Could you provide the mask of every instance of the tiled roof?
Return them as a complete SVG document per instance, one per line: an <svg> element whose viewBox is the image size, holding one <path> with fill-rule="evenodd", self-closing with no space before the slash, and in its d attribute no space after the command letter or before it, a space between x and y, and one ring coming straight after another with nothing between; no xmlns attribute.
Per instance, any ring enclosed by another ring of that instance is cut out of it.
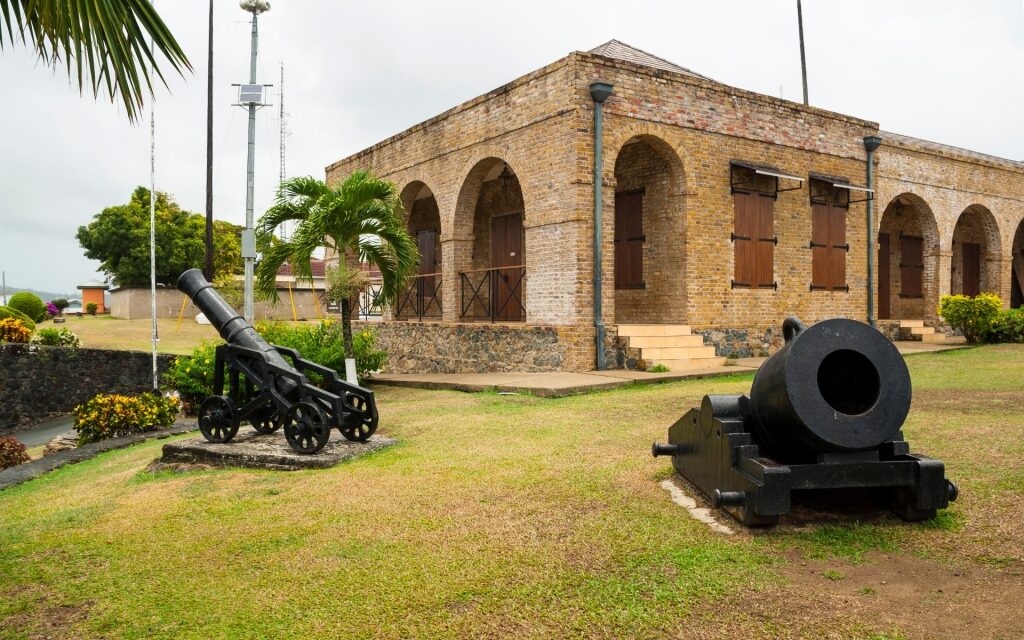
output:
<svg viewBox="0 0 1024 640"><path fill-rule="evenodd" d="M705 76L666 60L616 40L613 39L589 51L589 53L601 56L625 61L664 70L710 80Z"/></svg>
<svg viewBox="0 0 1024 640"><path fill-rule="evenodd" d="M1024 170L1024 161L1017 161L940 143L934 142L886 131L879 131L879 135L883 140L883 144L887 141L891 141L903 146L962 156L987 162Z"/></svg>
<svg viewBox="0 0 1024 640"><path fill-rule="evenodd" d="M325 276L325 271L327 262L324 260L313 259L310 262L312 276L315 278L321 278ZM278 271L278 275L283 276L290 276L294 275L290 264L285 263Z"/></svg>

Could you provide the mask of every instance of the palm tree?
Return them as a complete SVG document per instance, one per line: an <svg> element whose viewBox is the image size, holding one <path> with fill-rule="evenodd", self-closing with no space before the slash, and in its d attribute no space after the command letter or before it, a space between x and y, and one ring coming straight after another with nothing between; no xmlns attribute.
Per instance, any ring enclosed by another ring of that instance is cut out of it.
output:
<svg viewBox="0 0 1024 640"><path fill-rule="evenodd" d="M334 188L313 177L292 178L280 183L275 203L259 220L256 231L258 246L263 256L256 270L256 289L263 296L273 301L277 300L276 277L281 266L289 262L297 279L312 280L311 262L313 252L322 246L335 250L339 258L339 269L346 269L345 256L350 255L379 268L382 278L382 287L378 298L382 304L390 304L396 301L407 277L415 273L419 262L418 246L406 229L401 202L395 185L363 171L356 171ZM351 327L352 297L346 296L340 300L345 353L348 358L354 357ZM285 221L294 221L298 224L287 241L278 240L272 234Z"/></svg>
<svg viewBox="0 0 1024 640"><path fill-rule="evenodd" d="M97 98L104 85L113 102L119 95L132 122L137 120L146 93L152 89L151 72L167 84L157 64L153 52L159 52L178 73L192 69L189 61L171 33L155 11L149 0L91 0L87 2L72 2L68 0L0 0L0 49L14 45L18 40L33 48L44 63L55 68L63 63L72 79L76 78L80 91L84 92L87 84Z"/></svg>

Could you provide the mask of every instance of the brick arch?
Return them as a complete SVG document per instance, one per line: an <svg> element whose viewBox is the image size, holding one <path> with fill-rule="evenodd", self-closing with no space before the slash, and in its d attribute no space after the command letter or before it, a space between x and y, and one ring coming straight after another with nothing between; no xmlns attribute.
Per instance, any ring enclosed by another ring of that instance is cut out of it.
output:
<svg viewBox="0 0 1024 640"><path fill-rule="evenodd" d="M1017 308L1024 307L1024 219L1021 219L1017 225L1011 247L1011 296L1010 300L1012 308Z"/></svg>
<svg viewBox="0 0 1024 640"><path fill-rule="evenodd" d="M889 238L889 261L888 282L890 319L921 319L932 316L940 294L940 258L944 244L939 225L931 206L923 197L915 193L907 191L894 196L886 205L879 220L877 234L887 234ZM904 236L920 237L923 262L921 278L921 297L912 297L917 287L903 284L904 271L912 278L913 258L904 255ZM880 298L884 294L882 278L886 276L880 267L877 277L879 282L873 283ZM879 308L886 302L879 298Z"/></svg>
<svg viewBox="0 0 1024 640"><path fill-rule="evenodd" d="M966 207L957 218L951 237L951 247L952 255L950 275L950 291L955 294L963 292L964 258L964 243L981 244L980 263L980 290L999 294L1002 290L1001 270L1002 258L1002 238L997 220L990 210L983 205L975 203Z"/></svg>
<svg viewBox="0 0 1024 640"><path fill-rule="evenodd" d="M483 178L493 166L493 162L504 162L516 177L522 194L524 210L524 225L528 221L531 213L532 193L532 179L521 170L526 166L517 155L505 147L487 145L476 149L456 174L458 192L454 196L454 204L446 217L442 211L442 228L444 233L446 227L451 230L444 239L472 239L472 227L473 215Z"/></svg>
<svg viewBox="0 0 1024 640"><path fill-rule="evenodd" d="M685 167L691 163L684 149L667 142L674 137L670 129L649 123L633 123L623 127L610 128L605 132L604 147L605 151L603 173L603 180L607 182L614 179L614 173L618 158L626 144L635 138L644 141L665 157L678 173L678 193L688 192L688 177Z"/></svg>

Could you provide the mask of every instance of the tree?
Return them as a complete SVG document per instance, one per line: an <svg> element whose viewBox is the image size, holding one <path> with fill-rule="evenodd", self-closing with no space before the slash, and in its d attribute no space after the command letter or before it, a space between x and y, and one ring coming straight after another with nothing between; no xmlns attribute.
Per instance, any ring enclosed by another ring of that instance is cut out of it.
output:
<svg viewBox="0 0 1024 640"><path fill-rule="evenodd" d="M144 187L137 187L127 204L110 207L97 214L89 225L79 227L76 235L88 258L101 261L100 268L116 286L148 286L150 279L149 234L149 190ZM156 227L156 275L158 283L174 286L181 273L190 268L203 266L204 261L205 219L202 215L183 210L165 193L157 192L155 205ZM220 275L238 273L242 270L240 239L241 227L224 221L216 221L214 226L216 254L215 271Z"/></svg>
<svg viewBox="0 0 1024 640"><path fill-rule="evenodd" d="M334 188L313 177L299 177L284 181L279 187L275 203L260 219L256 230L258 247L263 256L256 270L256 288L265 298L277 301L276 279L279 270L287 261L297 279L313 281L310 262L315 251L322 246L335 250L339 258L339 268L346 269L345 259L349 256L378 267L383 278L379 299L384 305L396 301L406 279L417 270L419 259L418 247L405 227L401 202L395 184L377 178L365 171L356 171ZM343 338L347 357L354 358L351 327L352 298L351 289L349 295L341 299ZM281 223L294 220L297 224L289 240L280 242L273 234Z"/></svg>
<svg viewBox="0 0 1024 640"><path fill-rule="evenodd" d="M41 61L54 68L64 63L71 79L76 80L81 93L88 86L97 98L104 86L112 101L120 97L132 122L138 119L145 94L152 90L152 73L167 85L163 73L157 65L154 53L159 53L179 74L192 69L189 61L177 42L148 0L92 0L88 2L70 2L66 0L0 0L0 49L14 45L17 40L33 48Z"/></svg>

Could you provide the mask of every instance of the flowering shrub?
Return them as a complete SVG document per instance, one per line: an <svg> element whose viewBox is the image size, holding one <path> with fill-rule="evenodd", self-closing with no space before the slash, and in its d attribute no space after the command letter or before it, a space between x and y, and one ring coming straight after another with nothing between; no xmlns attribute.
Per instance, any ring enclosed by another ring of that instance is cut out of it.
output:
<svg viewBox="0 0 1024 640"><path fill-rule="evenodd" d="M13 318L21 321L24 327L31 331L35 329L35 322L23 313L10 307L4 306L0 306L0 320L8 318Z"/></svg>
<svg viewBox="0 0 1024 640"><path fill-rule="evenodd" d="M47 317L53 317L59 315L61 311L53 302L47 302L46 305L46 311Z"/></svg>
<svg viewBox="0 0 1024 640"><path fill-rule="evenodd" d="M29 342L31 334L30 330L19 320L14 318L5 318L0 321L0 342L12 342L25 343Z"/></svg>
<svg viewBox="0 0 1024 640"><path fill-rule="evenodd" d="M171 426L180 406L176 398L145 394L137 396L99 394L83 404L74 408L74 426L79 435L78 440L79 445L115 437L150 431Z"/></svg>
<svg viewBox="0 0 1024 640"><path fill-rule="evenodd" d="M163 376L163 381L165 386L177 391L182 400L183 410L186 415L195 415L202 400L211 395L214 373L215 344L204 344L194 350L190 356L178 356Z"/></svg>
<svg viewBox="0 0 1024 640"><path fill-rule="evenodd" d="M0 470L5 469L31 460L26 451L26 447L20 442L12 437L0 437Z"/></svg>
<svg viewBox="0 0 1024 640"><path fill-rule="evenodd" d="M54 346L76 348L80 347L80 341L77 335L65 328L44 328L38 330L32 338L32 343L48 346Z"/></svg>
<svg viewBox="0 0 1024 640"><path fill-rule="evenodd" d="M993 321L997 319L1002 305L1000 298L996 294L988 293L982 293L977 296L971 297L962 295L942 296L937 312L953 327L961 331L965 337L968 343L975 343L985 338L991 328Z"/></svg>

